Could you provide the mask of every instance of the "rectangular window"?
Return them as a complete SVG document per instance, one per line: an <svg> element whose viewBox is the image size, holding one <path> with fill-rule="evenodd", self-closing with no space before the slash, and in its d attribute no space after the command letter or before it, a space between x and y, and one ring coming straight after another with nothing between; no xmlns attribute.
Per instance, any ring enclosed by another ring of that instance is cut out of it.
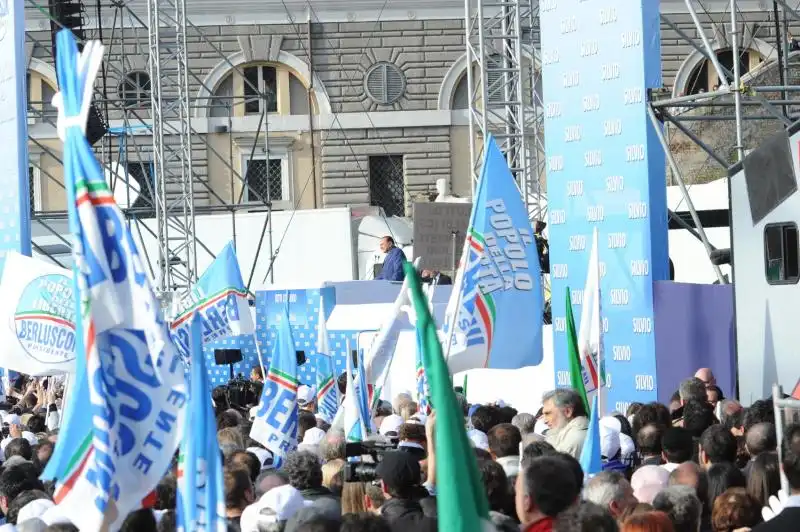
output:
<svg viewBox="0 0 800 532"><path fill-rule="evenodd" d="M765 274L769 284L794 284L800 280L800 266L798 262L798 252L800 244L798 237L798 229L796 223L789 222L785 223L771 224L765 227L764 240L765 262Z"/></svg>
<svg viewBox="0 0 800 532"><path fill-rule="evenodd" d="M370 204L382 208L387 216L405 216L405 208L403 155L386 155L369 157L369 172Z"/></svg>
<svg viewBox="0 0 800 532"><path fill-rule="evenodd" d="M33 215L37 210L37 204L36 202L38 194L37 191L37 174L38 170L32 165L30 165L28 175L30 211Z"/></svg>
<svg viewBox="0 0 800 532"><path fill-rule="evenodd" d="M243 68L244 79L245 114L261 114L264 110L264 106L266 103L266 111L272 113L277 112L277 75L275 67L265 66L257 66Z"/></svg>
<svg viewBox="0 0 800 532"><path fill-rule="evenodd" d="M251 203L261 203L270 200L276 210L287 206L280 204L290 200L288 192L288 159L278 158L270 158L268 164L265 158L249 160L245 158L243 165L246 169L244 176L246 187L243 201Z"/></svg>

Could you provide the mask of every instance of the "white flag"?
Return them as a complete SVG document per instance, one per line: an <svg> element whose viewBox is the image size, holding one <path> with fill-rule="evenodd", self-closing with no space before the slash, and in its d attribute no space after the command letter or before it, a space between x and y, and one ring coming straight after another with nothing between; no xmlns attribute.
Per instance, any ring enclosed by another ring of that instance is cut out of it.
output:
<svg viewBox="0 0 800 532"><path fill-rule="evenodd" d="M578 345L580 352L586 390L587 394L593 393L602 386L604 378L601 305L599 252L598 243L598 232L595 227L593 234L585 287L583 292L580 325L578 337Z"/></svg>
<svg viewBox="0 0 800 532"><path fill-rule="evenodd" d="M11 251L7 255L0 285L0 345L4 345L3 364L5 368L35 376L75 373L75 305L72 272Z"/></svg>
<svg viewBox="0 0 800 532"><path fill-rule="evenodd" d="M367 383L375 383L390 363L393 356L402 324L399 319L409 305L407 281L404 281L401 289L393 305L392 312L388 315L376 337L371 344L365 360Z"/></svg>

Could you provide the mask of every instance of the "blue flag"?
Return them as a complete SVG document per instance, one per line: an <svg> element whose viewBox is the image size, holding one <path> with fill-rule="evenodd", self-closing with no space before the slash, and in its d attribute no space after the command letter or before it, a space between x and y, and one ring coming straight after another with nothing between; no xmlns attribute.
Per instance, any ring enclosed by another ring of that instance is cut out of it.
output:
<svg viewBox="0 0 800 532"><path fill-rule="evenodd" d="M202 321L202 339L204 344L224 337L240 335L249 335L254 333L254 325L247 298L247 293L232 242L227 244L186 296L181 299L176 316L170 325L170 334L182 355L187 356L190 350L190 323L193 316L197 315Z"/></svg>
<svg viewBox="0 0 800 532"><path fill-rule="evenodd" d="M328 356L318 356L316 369L317 405L318 413L330 422L334 419L339 406L338 401L338 392L337 383L334 377L331 358Z"/></svg>
<svg viewBox="0 0 800 532"><path fill-rule="evenodd" d="M598 407L598 398L596 394L593 398L589 426L583 446L579 461L585 475L590 476L596 475L602 471L602 463L600 437Z"/></svg>
<svg viewBox="0 0 800 532"><path fill-rule="evenodd" d="M208 378L203 351L203 327L201 319L196 315L191 321L191 330L192 346L191 355L194 362L191 366L189 406L185 418L183 439L180 448L178 478L178 530L189 532L226 532L227 528L221 458L216 436L217 432L215 416L210 394L211 388Z"/></svg>
<svg viewBox="0 0 800 532"><path fill-rule="evenodd" d="M298 387L296 351L291 329L288 309L285 308L278 325L277 341L274 346L269 369L265 380L262 394L254 422L249 435L273 453L275 469L279 468L287 455L297 447L298 412L297 391Z"/></svg>
<svg viewBox="0 0 800 532"><path fill-rule="evenodd" d="M343 403L340 407L344 409L344 431L347 442L359 442L365 440L368 435L366 423L360 403L358 390L353 378L352 358L348 352L346 359L346 373L347 381L346 392Z"/></svg>
<svg viewBox="0 0 800 532"><path fill-rule="evenodd" d="M335 377L333 363L330 354L325 312L324 299L321 294L318 318L318 326L317 331L318 335L316 347L317 354L316 365L317 411L331 423L334 418L339 406L337 383Z"/></svg>
<svg viewBox="0 0 800 532"><path fill-rule="evenodd" d="M512 369L538 365L543 359L543 294L539 258L535 239L521 193L508 167L506 160L491 135L486 140L484 162L475 197L465 244L453 291L447 308L444 327L446 341L445 348L451 373L477 368Z"/></svg>
<svg viewBox="0 0 800 532"><path fill-rule="evenodd" d="M361 417L363 420L368 434L375 432L370 411L369 391L366 376L366 368L363 362L363 350L357 349L357 356L358 370L355 384L356 396Z"/></svg>
<svg viewBox="0 0 800 532"><path fill-rule="evenodd" d="M153 490L169 466L181 436L182 418L187 397L182 361L173 346L136 245L84 133L93 84L102 61L103 46L97 41L87 43L79 58L74 36L66 29L57 34L59 92L53 102L59 110L59 135L64 142L64 170L70 228L74 239L76 319L76 375L59 442L43 477L58 479L54 499L71 522L82 530L117 529L130 511L141 508L143 498Z"/></svg>

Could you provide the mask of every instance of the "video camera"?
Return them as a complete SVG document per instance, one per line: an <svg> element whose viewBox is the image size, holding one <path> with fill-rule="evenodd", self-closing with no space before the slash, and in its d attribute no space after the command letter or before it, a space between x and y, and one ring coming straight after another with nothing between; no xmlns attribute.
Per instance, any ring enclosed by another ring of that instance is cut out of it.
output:
<svg viewBox="0 0 800 532"><path fill-rule="evenodd" d="M225 392L229 405L242 409L250 405L257 404L259 400L261 392L261 384L245 379L240 373L237 377L229 381L225 386Z"/></svg>
<svg viewBox="0 0 800 532"><path fill-rule="evenodd" d="M345 449L346 461L344 479L345 482L372 482L377 478L375 473L377 466L382 460L384 453L396 450L399 442L396 438L387 442L370 440L352 443L346 443ZM372 461L364 461L365 456L371 457ZM351 458L358 458L360 461L350 461Z"/></svg>

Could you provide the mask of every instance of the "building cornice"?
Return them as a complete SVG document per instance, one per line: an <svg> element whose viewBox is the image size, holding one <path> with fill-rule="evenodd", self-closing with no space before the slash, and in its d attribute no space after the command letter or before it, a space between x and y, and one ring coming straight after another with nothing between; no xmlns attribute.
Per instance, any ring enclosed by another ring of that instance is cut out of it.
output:
<svg viewBox="0 0 800 532"><path fill-rule="evenodd" d="M187 0L187 12L189 21L196 26L264 25L315 22L329 23L451 19L462 19L465 15L463 0L388 0L313 0L309 9L309 2L302 0L237 0L233 2L221 2L217 0ZM142 22L138 22L126 12L123 17L116 17L117 23L127 27L142 27L147 18L146 0L131 0L127 3ZM49 22L42 12L29 6L25 11L26 17L26 29L30 31L49 30ZM742 12L763 11L771 8L771 2L764 0L737 0L737 9ZM665 14L687 13L685 0L660 0L661 12ZM723 14L729 10L730 2L726 0L704 0L703 9L713 13ZM110 28L115 24L114 9L109 7L102 13L103 27ZM94 9L88 9L87 28L96 28L96 14ZM36 0L44 5L44 0Z"/></svg>

